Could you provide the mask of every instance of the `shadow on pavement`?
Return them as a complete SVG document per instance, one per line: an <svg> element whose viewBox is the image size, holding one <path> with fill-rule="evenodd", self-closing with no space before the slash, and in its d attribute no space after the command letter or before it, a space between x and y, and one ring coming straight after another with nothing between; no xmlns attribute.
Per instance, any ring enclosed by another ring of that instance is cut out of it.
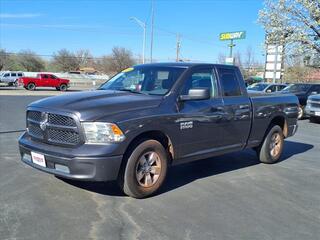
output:
<svg viewBox="0 0 320 240"><path fill-rule="evenodd" d="M170 191L188 184L198 179L204 178L215 175L221 174L232 171L256 165L260 163L255 152L251 150L245 150L243 151L224 155L175 166L168 169L167 178L164 184L158 194L161 194ZM125 196L120 190L116 182L83 182L63 179L59 178L60 179L67 183L83 189L101 194L115 196ZM291 156L305 152L313 148L313 145L290 141L285 141L285 148L280 162L289 160Z"/></svg>

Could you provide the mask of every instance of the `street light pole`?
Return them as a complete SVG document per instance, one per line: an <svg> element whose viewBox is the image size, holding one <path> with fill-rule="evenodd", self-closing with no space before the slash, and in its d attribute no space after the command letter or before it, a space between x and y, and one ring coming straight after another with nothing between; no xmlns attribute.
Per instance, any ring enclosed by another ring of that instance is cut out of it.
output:
<svg viewBox="0 0 320 240"><path fill-rule="evenodd" d="M129 19L136 21L136 22L139 26L143 28L143 39L142 54L142 62L144 65L145 61L145 56L146 40L146 24L147 23L143 22L137 18L136 17L132 17Z"/></svg>

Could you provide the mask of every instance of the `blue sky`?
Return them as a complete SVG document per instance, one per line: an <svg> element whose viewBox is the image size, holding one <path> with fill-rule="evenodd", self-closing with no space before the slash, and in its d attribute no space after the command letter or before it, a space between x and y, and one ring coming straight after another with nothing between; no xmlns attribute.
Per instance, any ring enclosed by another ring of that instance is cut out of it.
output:
<svg viewBox="0 0 320 240"><path fill-rule="evenodd" d="M148 35L150 35L150 20L151 0L95 0L91 1L83 0L25 0L21 1L13 0L0 0L0 47L12 52L17 52L22 49L29 49L43 55L50 55L63 47L71 50L88 49L97 57L110 53L113 46L119 46L128 48L137 56L141 54L142 42L142 29L130 19L132 15L148 23ZM181 54L184 58L209 62L216 62L219 53L228 54L227 42L219 41L219 33L231 31L247 30L247 39L237 41L235 50L244 53L247 47L251 46L254 50L256 59L263 61L263 52L262 45L264 38L264 32L261 26L256 23L259 9L263 7L263 1L257 0L155 0L155 11L154 58L160 61L174 60L175 56L176 33L180 33L182 42ZM147 56L149 56L149 44L150 38L148 36L147 43Z"/></svg>

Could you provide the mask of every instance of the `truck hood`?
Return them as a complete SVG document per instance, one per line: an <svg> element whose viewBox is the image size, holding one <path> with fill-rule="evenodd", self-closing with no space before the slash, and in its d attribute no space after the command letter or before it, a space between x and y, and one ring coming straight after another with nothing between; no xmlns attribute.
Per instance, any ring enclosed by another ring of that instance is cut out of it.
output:
<svg viewBox="0 0 320 240"><path fill-rule="evenodd" d="M161 102L162 98L161 96L138 94L127 92L104 90L97 90L95 91L88 91L76 93L64 94L63 95L45 98L32 103L27 107L32 108L41 108L50 112L50 110L72 113L78 115L81 121L96 121L104 117L111 115L129 111L135 111L158 106Z"/></svg>

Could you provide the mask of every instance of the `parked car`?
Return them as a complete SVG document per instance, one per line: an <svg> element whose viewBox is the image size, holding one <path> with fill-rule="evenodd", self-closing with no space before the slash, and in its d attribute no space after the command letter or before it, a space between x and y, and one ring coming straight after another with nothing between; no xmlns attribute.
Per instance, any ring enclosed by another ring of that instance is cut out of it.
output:
<svg viewBox="0 0 320 240"><path fill-rule="evenodd" d="M305 107L307 103L307 100L310 95L320 94L320 84L302 83L295 83L297 84L292 84L285 88L280 92L285 93L291 93L295 94L298 97L299 101L299 114L298 119L303 119L301 118L305 117Z"/></svg>
<svg viewBox="0 0 320 240"><path fill-rule="evenodd" d="M181 63L155 63L135 66L121 72L102 85L98 90L68 94L47 98L30 104L27 108L27 130L19 139L19 147L22 161L39 170L65 178L80 180L101 181L118 180L121 188L127 195L138 198L146 197L158 190L165 180L168 166L211 157L253 147L262 163L274 163L279 160L284 147L284 138L294 135L297 129L298 99L292 94L248 94L240 71L237 67L228 65Z"/></svg>
<svg viewBox="0 0 320 240"><path fill-rule="evenodd" d="M287 84L268 83L255 83L253 84L248 86L247 89L247 90L254 91L264 92L268 93L280 91L287 87Z"/></svg>
<svg viewBox="0 0 320 240"><path fill-rule="evenodd" d="M18 84L18 80L19 78L24 76L24 73L19 71L5 71L7 72L2 72L2 74L0 76L0 83L4 83L8 86L17 86Z"/></svg>
<svg viewBox="0 0 320 240"><path fill-rule="evenodd" d="M61 91L65 91L67 90L69 86L70 80L66 79L59 78L56 76L52 74L44 73L39 73L35 78L31 77L23 77L19 79L19 85L23 85L24 88L28 90L35 90L37 86L38 87L53 87Z"/></svg>
<svg viewBox="0 0 320 240"><path fill-rule="evenodd" d="M305 111L308 116L309 116L310 122L320 122L320 94L316 95L312 95L308 97L307 104L305 108Z"/></svg>

